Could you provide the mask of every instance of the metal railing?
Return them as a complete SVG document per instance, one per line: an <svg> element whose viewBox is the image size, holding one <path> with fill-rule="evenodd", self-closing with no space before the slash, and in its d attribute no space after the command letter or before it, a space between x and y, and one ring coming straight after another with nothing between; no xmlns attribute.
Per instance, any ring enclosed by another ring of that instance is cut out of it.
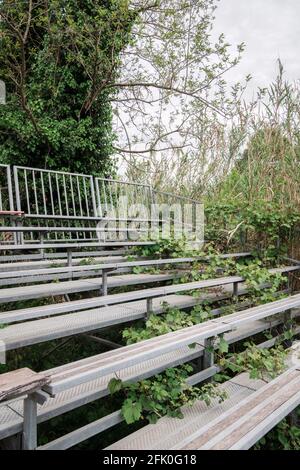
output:
<svg viewBox="0 0 300 470"><path fill-rule="evenodd" d="M0 164L0 211L14 211L14 207L12 185L10 166L8 165Z"/></svg>
<svg viewBox="0 0 300 470"><path fill-rule="evenodd" d="M27 214L36 218L49 217L63 217L67 219L71 217L90 217L95 215L96 211L96 205L93 176L89 175L38 169L27 167L14 166L14 177L16 196L17 209L22 210Z"/></svg>
<svg viewBox="0 0 300 470"><path fill-rule="evenodd" d="M140 232L146 237L155 223L159 231L163 222L175 227L181 225L191 233L195 229L196 211L197 201L188 198L154 190L150 185L88 175L20 166L14 166L12 180L10 167L6 165L0 165L0 210L13 211L14 207L20 212L24 213L23 219L13 223L19 226L49 228L49 232L43 234L36 231L26 231L18 237L19 243L35 241L39 238L55 241L72 240L90 241L98 239L98 223L105 221L100 234L108 238L115 236L114 229L123 240L129 237L132 221L139 223ZM164 207L171 208L171 212L163 211ZM186 209L189 205L189 211L188 215ZM58 227L63 230L53 230ZM175 212L172 208L176 207Z"/></svg>

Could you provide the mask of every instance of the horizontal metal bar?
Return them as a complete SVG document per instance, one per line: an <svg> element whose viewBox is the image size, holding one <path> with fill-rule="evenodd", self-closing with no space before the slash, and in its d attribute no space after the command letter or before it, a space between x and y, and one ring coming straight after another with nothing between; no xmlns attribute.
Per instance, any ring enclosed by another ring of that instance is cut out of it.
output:
<svg viewBox="0 0 300 470"><path fill-rule="evenodd" d="M163 195L174 198L175 199L179 199L191 202L191 203L195 203L202 204L199 200L195 200L188 197L177 195L172 193L160 191L154 190L152 191L156 194Z"/></svg>
<svg viewBox="0 0 300 470"><path fill-rule="evenodd" d="M115 412L78 429L55 440L45 445L38 447L38 450L65 450L74 446L79 443L84 441L124 421L121 410ZM202 382L216 373L220 370L218 366L214 366L189 377L186 381L189 385L194 385Z"/></svg>
<svg viewBox="0 0 300 470"><path fill-rule="evenodd" d="M78 249L92 247L111 247L115 246L119 247L133 246L151 246L155 244L155 242L148 242L118 241L108 241L104 242L97 242L80 244L79 242L59 244L61 243L26 244L14 245L0 245L0 251L9 251L14 250L14 251L39 249L52 249L63 248Z"/></svg>
<svg viewBox="0 0 300 470"><path fill-rule="evenodd" d="M101 222L99 221L116 222L126 222L149 223L156 223L156 224L160 223L167 222L166 220L158 219L141 219L133 217L121 218L109 218L103 217L81 216L55 215L34 214L25 214L23 219L44 219L55 220L90 221L96 221Z"/></svg>
<svg viewBox="0 0 300 470"><path fill-rule="evenodd" d="M104 178L96 177L97 182L98 181L112 183L116 183L122 185L128 185L132 186L145 187L151 189L151 185L142 183L138 183L127 181L112 179L108 178Z"/></svg>
<svg viewBox="0 0 300 470"><path fill-rule="evenodd" d="M154 288L118 294L110 295L88 299L73 301L66 303L62 303L37 307L33 307L31 310L33 314L41 316L42 315L46 316L47 314L54 315L62 313L74 312L103 306L110 305L137 300L159 297L166 295L189 291L190 290L229 285L235 282L244 282L243 277L234 276L226 277L189 283ZM4 298L2 290L2 301L10 302L9 300L12 296L10 289L7 289ZM282 268L281 272L285 272L299 268L297 267L288 267ZM18 293L17 298L21 298ZM35 298L31 296L25 298ZM1 289L0 291L0 299L1 297ZM269 270L272 272L275 270Z"/></svg>
<svg viewBox="0 0 300 470"><path fill-rule="evenodd" d="M45 445L38 447L37 450L65 450L98 434L122 422L124 418L123 417L120 410L116 412L104 417L78 429Z"/></svg>
<svg viewBox="0 0 300 470"><path fill-rule="evenodd" d="M66 172L53 170L43 169L30 167L18 166L16 166L12 167L18 170L27 170L39 172L44 173L58 174L62 175L73 176L79 176L87 178L89 178L92 176L90 175L82 174Z"/></svg>
<svg viewBox="0 0 300 470"><path fill-rule="evenodd" d="M145 267L150 266L157 266L168 265L185 264L193 262L198 260L201 258L171 258L167 259L134 261L111 263L98 264L83 266L84 265L76 266L67 266L56 268L50 268L40 269L34 274L39 275L44 275L64 273L70 273L90 271L101 271L105 269L117 270L123 268ZM28 270L24 271L13 271L0 273L0 279L6 279L10 278L32 276L32 270Z"/></svg>

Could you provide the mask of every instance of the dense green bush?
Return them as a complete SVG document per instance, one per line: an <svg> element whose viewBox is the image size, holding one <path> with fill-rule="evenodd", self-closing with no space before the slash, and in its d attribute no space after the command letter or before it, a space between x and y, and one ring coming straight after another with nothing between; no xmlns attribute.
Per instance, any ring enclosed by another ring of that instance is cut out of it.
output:
<svg viewBox="0 0 300 470"><path fill-rule="evenodd" d="M105 85L108 75L112 82L118 71L120 53L129 40L129 35L134 15L129 9L128 2L124 0L59 0L37 1L29 2L12 2L5 0L0 5L1 20L0 25L0 78L5 81L7 88L7 106L0 106L0 162L87 173L94 172L110 174L113 136L112 127L112 113L110 101L114 91L113 87L106 91Z"/></svg>

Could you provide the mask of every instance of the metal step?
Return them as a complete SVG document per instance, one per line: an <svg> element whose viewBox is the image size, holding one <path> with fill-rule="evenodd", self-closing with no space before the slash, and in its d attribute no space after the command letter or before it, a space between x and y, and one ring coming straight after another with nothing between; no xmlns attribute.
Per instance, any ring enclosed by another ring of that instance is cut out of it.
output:
<svg viewBox="0 0 300 470"><path fill-rule="evenodd" d="M7 303L22 300L35 299L74 293L93 291L101 289L102 283L102 277L80 280L65 281L56 283L55 282L35 285L0 289L0 303ZM161 282L174 279L175 273L166 273L162 274L140 274L116 275L109 277L107 283L109 288L156 282Z"/></svg>
<svg viewBox="0 0 300 470"><path fill-rule="evenodd" d="M108 395L109 393L107 386L111 378L115 377L115 372L104 376L100 377L95 380L78 385L57 394L42 405L38 405L38 422L40 423L94 401ZM118 376L124 381L133 381L141 380L159 373L170 367L175 367L179 365L193 360L202 356L203 352L203 348L197 345L194 350L188 347L182 347L177 350L143 362L139 364L123 369L118 372ZM22 431L23 401L18 399L8 404L0 404L0 440ZM258 333L270 327L269 323L260 321L256 321L242 327L237 331L225 335L226 340L231 344ZM44 371L44 375L51 375L68 367L67 363L66 365ZM78 362L85 362L89 360L88 358Z"/></svg>
<svg viewBox="0 0 300 470"><path fill-rule="evenodd" d="M257 390L264 386L265 382L258 380L251 380L247 374L242 374L238 377L233 379L219 386L228 393L229 398L220 404L216 398L212 402L208 407L203 401L198 401L191 407L186 407L182 409L184 419L180 419L165 417L159 420L158 424L152 425L147 425L143 428L106 448L105 450L166 450L180 445L180 442L206 425L229 409L234 407L238 402L250 396Z"/></svg>
<svg viewBox="0 0 300 470"><path fill-rule="evenodd" d="M49 318L10 325L0 330L0 340L4 343L6 351L18 348L55 339L74 335L90 331L97 330L110 326L144 318L147 311L146 299L136 302L101 308ZM161 304L166 301L170 306L182 309L194 306L200 301L197 298L186 295L171 295L155 299L153 309L154 313L162 313L164 309Z"/></svg>
<svg viewBox="0 0 300 470"><path fill-rule="evenodd" d="M101 398L109 394L107 386L111 378L115 377L114 373L108 375L72 388L67 391L60 393L46 401L43 405L38 405L38 422L40 423ZM194 359L200 355L200 348L191 349L187 347L183 347L174 352L165 354L159 357L137 365L122 370L118 375L123 381L133 381L140 380L161 372L169 367L174 367ZM23 400L15 400L8 404L0 404L0 439L10 436L22 431L23 419ZM54 369L51 369L45 372L46 375L51 374Z"/></svg>
<svg viewBox="0 0 300 470"><path fill-rule="evenodd" d="M46 268L61 267L66 266L68 261L62 257L57 259L47 260L28 261L18 262L9 262L0 264L0 272L3 273L3 272L29 270L34 270ZM104 256L106 255L91 258L87 251L85 258L83 253L81 257L76 258L72 260L72 266L78 266L82 264L87 260L91 259L91 266L95 264L106 263L123 262L127 261L127 256L110 256L112 255Z"/></svg>

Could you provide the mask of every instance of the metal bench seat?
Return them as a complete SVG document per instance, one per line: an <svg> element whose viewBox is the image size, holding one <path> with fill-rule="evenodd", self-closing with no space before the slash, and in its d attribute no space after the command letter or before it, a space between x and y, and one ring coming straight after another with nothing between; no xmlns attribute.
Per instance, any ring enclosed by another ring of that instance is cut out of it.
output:
<svg viewBox="0 0 300 470"><path fill-rule="evenodd" d="M102 277L95 277L84 279L49 283L7 288L0 289L0 304L24 300L43 298L68 294L101 290L102 282L103 281ZM107 281L107 285L109 288L134 285L168 281L174 279L174 273L150 274L123 274L118 273L111 277ZM85 303L89 301L89 299L83 299Z"/></svg>
<svg viewBox="0 0 300 470"><path fill-rule="evenodd" d="M237 285L244 282L243 278L239 276L229 276L207 280L148 289L112 295L106 295L96 298L79 300L66 303L40 307L31 309L34 312L43 311L45 315L57 312L66 313L72 311L77 311L107 305L142 299L149 299L166 295L196 289L203 289L232 284ZM102 278L94 278L85 280L75 280L66 282L45 284L12 288L0 289L0 303L6 303L19 300L48 297L55 295L63 295L69 293L97 290L102 284ZM140 284L170 280L177 276L173 273L171 274L133 274L121 276L116 276L108 279L108 286L124 285L128 280L128 285ZM287 273L299 270L300 266L287 266L280 268L275 268L270 270L271 273Z"/></svg>
<svg viewBox="0 0 300 470"><path fill-rule="evenodd" d="M38 253L20 254L16 253L8 255L4 255L0 256L1 268L7 270L14 269L19 269L15 267L20 265L20 268L23 262L30 262L40 264L37 262L45 263L46 266L50 265L51 267L51 263L62 263L64 266L68 261L69 253L63 251L55 252L51 252L43 251ZM72 251L72 260L75 264L81 260L79 259L95 258L99 257L128 255L130 252L125 248L123 249L111 249L113 250L101 249L96 251L90 250L84 250L77 252ZM9 269L9 265L11 268Z"/></svg>
<svg viewBox="0 0 300 470"><path fill-rule="evenodd" d="M108 270L117 270L121 268L126 268L145 267L184 264L189 264L198 261L202 261L203 257L187 257L183 258L167 258L163 259L141 260L117 262L111 261L110 263L100 264L73 266L68 266L40 269L38 269L34 274L40 276L54 274L52 275L58 276L65 273L73 275L73 273L79 273L94 270L102 271L103 269ZM32 276L32 270L21 270L17 272L11 271L0 272L0 282L7 279L20 277L24 278ZM249 255L251 253L247 253L242 255L245 256Z"/></svg>
<svg viewBox="0 0 300 470"><path fill-rule="evenodd" d="M17 251L34 250L57 249L71 249L102 248L123 247L146 246L150 246L154 245L154 242L140 241L141 242L127 241L110 241L102 242L84 243L80 243L77 241L66 243L43 243L11 244L0 244L0 251Z"/></svg>
<svg viewBox="0 0 300 470"><path fill-rule="evenodd" d="M205 340L211 338L215 337L223 333L229 333L252 321L265 319L278 313L282 313L292 309L300 307L300 294L273 302L248 309L209 321L144 341L80 361L75 362L59 368L51 376L51 383L45 387L45 390L51 394L55 394L79 384L113 372L117 372L125 368L156 357L160 355L194 343L204 344Z"/></svg>
<svg viewBox="0 0 300 470"><path fill-rule="evenodd" d="M196 402L193 406L182 410L184 419L161 418L156 425L148 425L113 444L105 449L111 451L126 450L248 450L300 404L300 367L292 367L278 377L267 384L261 380L251 380L247 374L242 374L223 384L221 388L227 391L229 398L223 403L219 404L217 400L213 400L209 408L201 401Z"/></svg>
<svg viewBox="0 0 300 470"><path fill-rule="evenodd" d="M289 369L274 380L257 391L217 418L189 437L175 447L185 450L247 450L251 447L297 407L300 405L300 365Z"/></svg>
<svg viewBox="0 0 300 470"><path fill-rule="evenodd" d="M249 397L256 391L263 387L264 382L260 380L251 380L248 375L245 373L228 381L221 385L220 388L227 393L228 397L224 402L220 403L214 398L208 407L203 401L198 401L191 407L185 407L181 410L185 418L181 419L164 417L159 420L155 425L147 425L141 429L110 445L105 450L113 451L124 450L128 451L133 450L137 451L142 450L167 450L177 445L202 427L232 408L242 400Z"/></svg>
<svg viewBox="0 0 300 470"><path fill-rule="evenodd" d="M115 377L115 372L88 382L73 387L68 390L58 393L52 398L47 400L44 404L38 405L38 423L44 422L50 419L106 396L110 394L107 386L111 378ZM117 375L123 380L127 382L140 380L150 377L163 371L170 367L174 367L191 361L197 359L203 355L203 347L196 345L194 349L187 347L180 348L170 353L167 353L139 364L120 370ZM23 417L23 404L22 400L17 400L0 406L0 440L18 433L22 431ZM231 344L258 333L270 326L261 322L256 321L242 327L237 331L225 335L226 340ZM43 371L44 375L48 377L62 368L55 368ZM210 375L212 375L217 372L216 366Z"/></svg>
<svg viewBox="0 0 300 470"><path fill-rule="evenodd" d="M8 262L0 264L0 273L15 271L17 277L19 271L26 271L31 270L31 272L42 269L57 267L63 267L67 265L67 261L66 258L60 257L60 258L44 260L38 259L34 261ZM79 265L84 266L87 261L91 266L93 262L95 264L110 263L116 263L123 262L127 261L127 257L120 254L112 255L106 255L103 252L102 255L95 257L90 257L88 252L85 258L83 254L81 257L74 258L72 262L72 266L77 266Z"/></svg>

